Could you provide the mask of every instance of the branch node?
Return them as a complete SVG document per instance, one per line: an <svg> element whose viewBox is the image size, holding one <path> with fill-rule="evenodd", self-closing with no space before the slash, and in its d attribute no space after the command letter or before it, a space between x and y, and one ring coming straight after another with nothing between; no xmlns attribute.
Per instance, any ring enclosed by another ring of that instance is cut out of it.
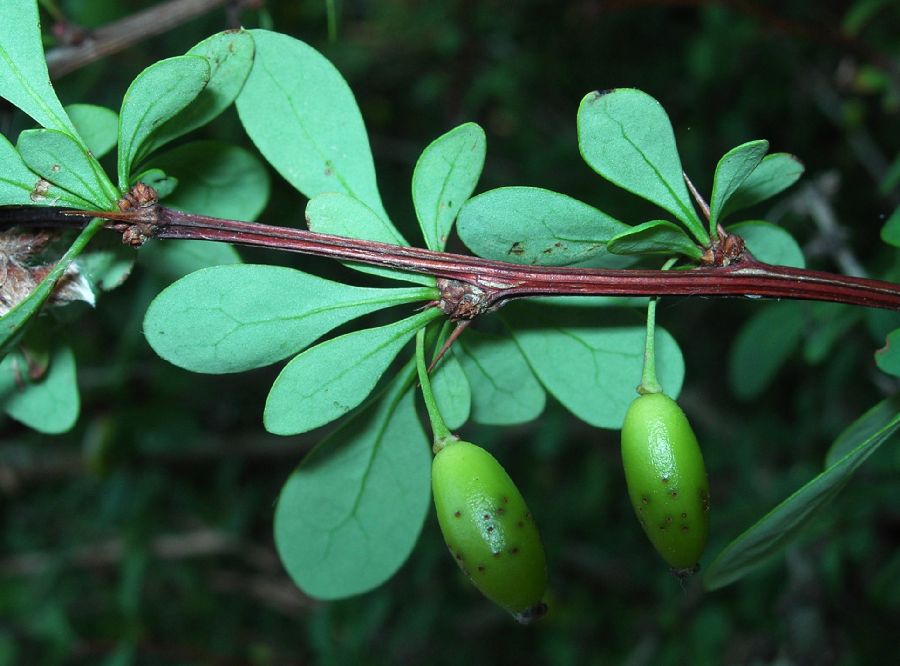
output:
<svg viewBox="0 0 900 666"><path fill-rule="evenodd" d="M117 203L120 212L134 213L134 217L122 234L122 243L136 248L141 246L146 240L155 236L159 232L160 222L158 199L158 195L155 189L142 182L137 182Z"/></svg>
<svg viewBox="0 0 900 666"><path fill-rule="evenodd" d="M436 283L440 293L440 298L436 305L454 321L463 320L472 320L491 309L488 292L472 284L449 278L439 278Z"/></svg>
<svg viewBox="0 0 900 666"><path fill-rule="evenodd" d="M752 256L747 249L743 238L735 234L728 234L720 224L717 229L718 235L700 258L701 266L724 267L752 260Z"/></svg>

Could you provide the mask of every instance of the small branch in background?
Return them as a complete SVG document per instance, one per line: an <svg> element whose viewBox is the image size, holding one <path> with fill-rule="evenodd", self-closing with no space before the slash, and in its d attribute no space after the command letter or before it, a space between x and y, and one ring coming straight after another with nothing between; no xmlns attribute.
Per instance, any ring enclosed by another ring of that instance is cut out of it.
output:
<svg viewBox="0 0 900 666"><path fill-rule="evenodd" d="M840 224L831 202L840 187L840 180L838 174L832 172L824 174L799 188L784 204L791 212L812 219L818 232L804 247L804 254L809 258L820 256L830 257L845 275L865 278L868 272L855 255L847 242L849 234L844 226Z"/></svg>
<svg viewBox="0 0 900 666"><path fill-rule="evenodd" d="M169 0L98 28L85 31L77 43L57 47L47 52L46 59L51 77L58 78L100 59L114 54L151 37L164 33L180 25L222 6L241 8L256 8L262 5L263 0Z"/></svg>
<svg viewBox="0 0 900 666"><path fill-rule="evenodd" d="M799 78L799 83L808 89L814 102L822 114L836 127L842 131L850 148L859 162L871 176L875 183L880 186L889 171L890 163L876 142L863 125L848 127L842 114L842 99L834 89L826 77L819 73L812 73L804 71ZM894 207L900 205L900 197L895 193L887 196Z"/></svg>
<svg viewBox="0 0 900 666"><path fill-rule="evenodd" d="M282 459L297 460L317 442L314 436L304 435L285 438L254 433L249 433L244 436L230 435L226 444L216 437L201 441L197 446L176 450L134 454L142 464L164 465L170 468L185 467L200 465L204 466L217 461L239 459L245 464L265 463ZM23 442L16 443L4 442L0 449L0 496L12 496L30 485L91 474L86 457L82 452L63 449L43 450L38 454L35 448Z"/></svg>
<svg viewBox="0 0 900 666"><path fill-rule="evenodd" d="M123 539L111 539L79 547L66 554L49 553L38 551L11 556L0 560L0 570L3 576L30 576L43 575L61 565L65 567L94 569L114 566L122 560L128 549ZM202 529L196 531L158 536L149 545L149 550L153 557L166 560L173 560L239 553L239 544L232 535L217 530Z"/></svg>

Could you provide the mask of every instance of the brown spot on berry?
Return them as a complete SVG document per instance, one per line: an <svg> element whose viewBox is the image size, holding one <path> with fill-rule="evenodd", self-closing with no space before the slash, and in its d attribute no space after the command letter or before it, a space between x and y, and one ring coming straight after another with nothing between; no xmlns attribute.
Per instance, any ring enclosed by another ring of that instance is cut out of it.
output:
<svg viewBox="0 0 900 666"><path fill-rule="evenodd" d="M479 572L484 572L486 569L487 568L483 565L479 565L477 568Z"/></svg>
<svg viewBox="0 0 900 666"><path fill-rule="evenodd" d="M687 518L687 514L688 513L684 512L681 514L681 518Z"/></svg>
<svg viewBox="0 0 900 666"><path fill-rule="evenodd" d="M509 551L510 554L513 555L517 554L519 552L519 548L514 546Z"/></svg>
<svg viewBox="0 0 900 666"><path fill-rule="evenodd" d="M502 500L504 504L509 502L509 500L507 496L503 496L502 499Z"/></svg>
<svg viewBox="0 0 900 666"><path fill-rule="evenodd" d="M669 480L669 478L667 477L663 477L662 476L661 481L664 484L668 484Z"/></svg>
<svg viewBox="0 0 900 666"><path fill-rule="evenodd" d="M681 526L681 531L684 532L688 532L689 530L689 526L685 525Z"/></svg>
<svg viewBox="0 0 900 666"><path fill-rule="evenodd" d="M649 496L645 494L643 496L642 494L641 502L646 505L647 504L649 504Z"/></svg>
<svg viewBox="0 0 900 666"><path fill-rule="evenodd" d="M505 509L502 507L497 507L496 512L497 514L501 514L501 515L505 513Z"/></svg>
<svg viewBox="0 0 900 666"><path fill-rule="evenodd" d="M488 526L487 528L487 532L493 532L494 528L493 526Z"/></svg>
<svg viewBox="0 0 900 666"><path fill-rule="evenodd" d="M454 514L454 515L456 518L460 518L461 517L461 513L460 511L456 511Z"/></svg>
<svg viewBox="0 0 900 666"><path fill-rule="evenodd" d="M517 525L519 528L523 528L524 527L524 523L523 521L519 521L518 520Z"/></svg>
<svg viewBox="0 0 900 666"><path fill-rule="evenodd" d="M492 555L494 558L498 558L500 557L502 553L498 551L497 552L493 552Z"/></svg>
<svg viewBox="0 0 900 666"><path fill-rule="evenodd" d="M483 513L483 519L485 520L489 520L490 518L490 514L485 513L484 515Z"/></svg>
<svg viewBox="0 0 900 666"><path fill-rule="evenodd" d="M455 555L456 559L460 561L462 561L464 558L462 553L461 552L457 552Z"/></svg>
<svg viewBox="0 0 900 666"><path fill-rule="evenodd" d="M672 522L673 521L673 517L671 515L667 515L665 518L665 521L667 524Z"/></svg>

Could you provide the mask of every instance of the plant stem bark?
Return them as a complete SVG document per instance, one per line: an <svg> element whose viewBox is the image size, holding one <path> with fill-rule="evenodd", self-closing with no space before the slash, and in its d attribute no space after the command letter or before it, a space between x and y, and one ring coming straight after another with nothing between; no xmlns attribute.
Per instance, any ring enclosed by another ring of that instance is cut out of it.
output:
<svg viewBox="0 0 900 666"><path fill-rule="evenodd" d="M318 233L300 229L237 221L192 214L157 206L134 212L75 211L57 207L0 207L0 226L24 225L81 227L89 217L104 217L110 220L107 226L131 238L144 237L217 241L321 256L430 275L455 281L477 288L481 302L475 314L498 307L510 299L533 296L693 296L775 298L824 301L900 310L900 284L762 263L749 255L727 266L697 268L683 271L590 269L525 265Z"/></svg>

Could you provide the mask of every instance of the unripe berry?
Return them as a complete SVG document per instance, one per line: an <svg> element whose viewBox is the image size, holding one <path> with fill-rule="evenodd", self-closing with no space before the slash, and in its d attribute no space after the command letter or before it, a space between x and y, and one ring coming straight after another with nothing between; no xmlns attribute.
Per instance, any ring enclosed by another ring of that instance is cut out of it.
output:
<svg viewBox="0 0 900 666"><path fill-rule="evenodd" d="M621 434L622 456L629 496L642 527L657 551L676 573L684 575L695 571L707 540L709 521L709 487L701 451L686 416L675 401L660 392L639 396L628 409Z"/></svg>
<svg viewBox="0 0 900 666"><path fill-rule="evenodd" d="M527 623L540 617L547 611L542 600L547 583L545 555L534 520L517 488L498 461L487 451L471 443L456 441L447 444L435 455L432 472L432 485L437 516L446 543L461 569L484 595L513 614L519 622Z"/></svg>

